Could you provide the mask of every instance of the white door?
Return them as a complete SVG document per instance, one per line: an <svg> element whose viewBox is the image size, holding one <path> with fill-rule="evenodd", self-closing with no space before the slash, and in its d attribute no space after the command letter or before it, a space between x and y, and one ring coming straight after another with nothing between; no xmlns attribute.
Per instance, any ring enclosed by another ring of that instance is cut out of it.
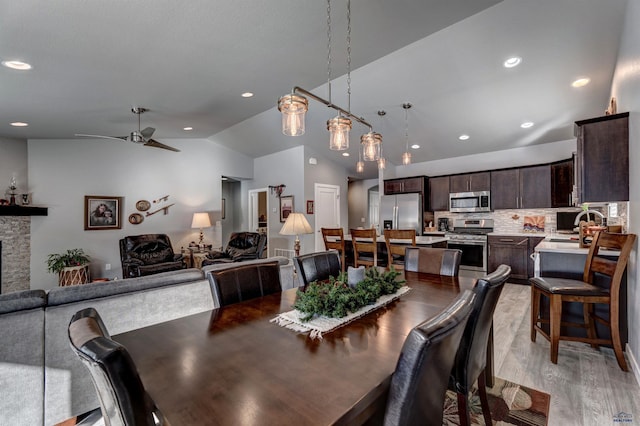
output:
<svg viewBox="0 0 640 426"><path fill-rule="evenodd" d="M315 250L316 252L325 250L321 232L321 227L330 228L340 227L340 187L335 185L321 184L316 183L314 188L315 208Z"/></svg>

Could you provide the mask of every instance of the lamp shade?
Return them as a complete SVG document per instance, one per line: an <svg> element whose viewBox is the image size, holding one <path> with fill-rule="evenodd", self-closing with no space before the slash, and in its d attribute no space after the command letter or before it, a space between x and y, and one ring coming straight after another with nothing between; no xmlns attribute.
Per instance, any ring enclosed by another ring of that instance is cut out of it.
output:
<svg viewBox="0 0 640 426"><path fill-rule="evenodd" d="M364 161L378 161L380 157L381 150L382 136L378 133L374 132L370 132L361 136L361 142L363 149L363 157Z"/></svg>
<svg viewBox="0 0 640 426"><path fill-rule="evenodd" d="M194 213L191 228L205 228L210 227L213 225L211 223L209 214L205 212L201 212L199 213Z"/></svg>
<svg viewBox="0 0 640 426"><path fill-rule="evenodd" d="M304 97L293 93L279 98L278 107L282 114L282 133L288 136L302 136L305 132L305 116L308 109L308 100Z"/></svg>
<svg viewBox="0 0 640 426"><path fill-rule="evenodd" d="M304 214L300 213L290 213L285 222L282 228L279 233L282 235L294 235L309 234L313 232L311 227Z"/></svg>

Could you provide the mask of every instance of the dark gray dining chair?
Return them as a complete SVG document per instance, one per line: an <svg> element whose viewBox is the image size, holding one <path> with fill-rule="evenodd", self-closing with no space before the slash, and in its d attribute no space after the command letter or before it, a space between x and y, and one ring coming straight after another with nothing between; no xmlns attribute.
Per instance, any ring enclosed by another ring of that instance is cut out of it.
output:
<svg viewBox="0 0 640 426"><path fill-rule="evenodd" d="M307 285L312 282L326 280L331 276L336 277L341 273L342 269L339 252L334 250L329 250L325 252L320 252L303 255L294 258L294 262L297 273L300 278L302 285Z"/></svg>
<svg viewBox="0 0 640 426"><path fill-rule="evenodd" d="M462 254L462 250L454 249L437 248L427 247L406 247L405 252L405 271L435 274L446 276L458 276Z"/></svg>
<svg viewBox="0 0 640 426"><path fill-rule="evenodd" d="M215 306L225 306L251 299L264 296L282 291L280 277L279 262L275 259L273 262L255 263L244 265L240 263L235 267L218 270L214 270L207 272L212 288Z"/></svg>
<svg viewBox="0 0 640 426"><path fill-rule="evenodd" d="M469 290L465 290L459 297L438 315L420 324L411 330L404 343L391 382L384 420L384 426L403 426L407 425L442 426L444 404L449 376L459 344L473 305L475 294Z"/></svg>
<svg viewBox="0 0 640 426"><path fill-rule="evenodd" d="M68 328L68 335L72 348L89 371L99 398L102 414L106 426L157 426L169 424L145 390L133 360L124 346L112 340L98 312L93 308L86 308L73 315Z"/></svg>
<svg viewBox="0 0 640 426"><path fill-rule="evenodd" d="M457 393L458 411L461 426L467 426L471 424L469 411L468 396L474 384L478 381L478 390L485 424L492 425L486 390L485 374L488 343L495 309L502 290L511 273L511 268L503 264L490 274L479 279L473 290L476 297L473 305L473 309L463 335L456 355L449 382L449 388Z"/></svg>

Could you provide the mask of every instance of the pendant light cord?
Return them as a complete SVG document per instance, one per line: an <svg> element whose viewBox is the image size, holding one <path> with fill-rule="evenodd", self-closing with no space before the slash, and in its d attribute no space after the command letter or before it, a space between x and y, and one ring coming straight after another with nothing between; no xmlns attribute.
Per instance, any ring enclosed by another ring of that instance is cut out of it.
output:
<svg viewBox="0 0 640 426"><path fill-rule="evenodd" d="M351 94L351 77L350 73L351 67L351 11L350 0L347 0L347 80L348 96L347 111L351 112L350 106L351 106L350 102Z"/></svg>
<svg viewBox="0 0 640 426"><path fill-rule="evenodd" d="M332 0L327 0L327 68L328 90L328 100L330 105L332 104L331 89L331 6L330 1Z"/></svg>

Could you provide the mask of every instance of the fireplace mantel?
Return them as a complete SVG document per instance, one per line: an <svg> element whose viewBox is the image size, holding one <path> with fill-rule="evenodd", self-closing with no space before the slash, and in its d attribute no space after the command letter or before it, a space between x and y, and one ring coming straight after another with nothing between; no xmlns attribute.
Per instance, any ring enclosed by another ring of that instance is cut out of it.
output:
<svg viewBox="0 0 640 426"><path fill-rule="evenodd" d="M23 206L16 205L12 206L0 206L0 216L48 216L48 208L44 207Z"/></svg>

